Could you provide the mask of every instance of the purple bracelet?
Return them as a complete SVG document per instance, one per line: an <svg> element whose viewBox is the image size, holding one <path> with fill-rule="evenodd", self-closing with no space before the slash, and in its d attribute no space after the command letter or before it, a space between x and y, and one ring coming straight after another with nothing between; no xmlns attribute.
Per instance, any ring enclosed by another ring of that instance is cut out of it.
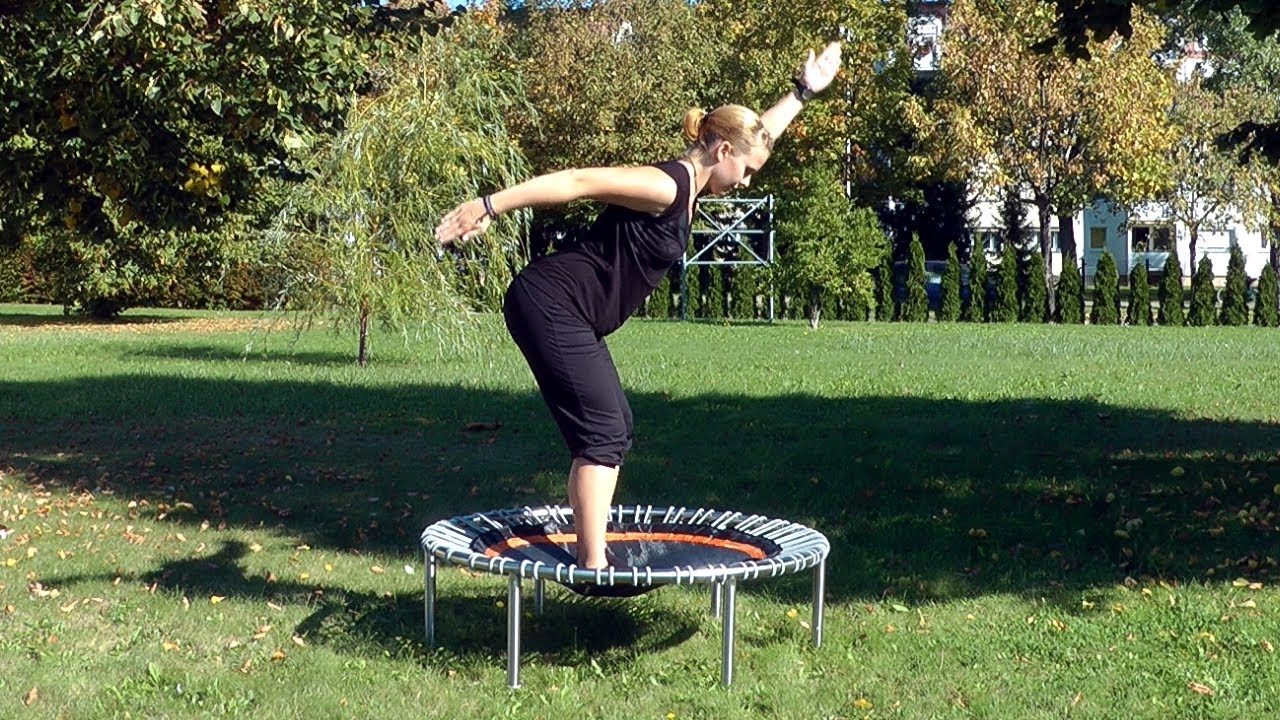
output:
<svg viewBox="0 0 1280 720"><path fill-rule="evenodd" d="M497 213L495 212L489 195L482 196L482 201L486 214L491 218L496 218Z"/></svg>

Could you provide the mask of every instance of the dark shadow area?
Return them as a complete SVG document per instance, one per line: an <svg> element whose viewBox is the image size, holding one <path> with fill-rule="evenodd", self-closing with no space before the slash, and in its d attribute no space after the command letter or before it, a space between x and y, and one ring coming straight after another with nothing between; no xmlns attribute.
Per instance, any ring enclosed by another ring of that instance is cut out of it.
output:
<svg viewBox="0 0 1280 720"><path fill-rule="evenodd" d="M618 502L736 509L807 523L825 533L833 545L826 584L830 601L945 600L999 592L1042 598L1078 610L1081 597L1132 578L1155 577L1171 583L1242 577L1268 582L1276 573L1280 425L1203 419L1088 400L1015 399L977 402L903 397L703 396L677 400L660 394L632 394L638 437L619 484ZM419 533L429 523L454 514L563 500L563 475L569 464L545 409L534 392L504 393L432 384L386 388L291 381L215 381L158 374L45 383L0 382L0 466L48 489L81 489L139 501L138 514L161 524L276 528L318 548L417 556ZM340 590L325 589L316 624L341 619L352 631L383 638L420 637L420 598L337 597ZM312 593L313 588L263 585L238 570L234 546L217 555L217 573L200 561L166 563L150 580L194 592L216 583L218 594ZM493 653L502 646L503 621L489 604L444 597L440 628L452 646ZM597 622L592 600L563 621L598 628L618 637L686 636L691 621L637 618L635 602ZM744 583L741 590L808 605L810 574ZM531 650L555 653L590 646L585 634L569 645L558 645L561 630L527 635ZM502 423L469 432L469 422ZM494 577L495 595L506 586Z"/></svg>
<svg viewBox="0 0 1280 720"><path fill-rule="evenodd" d="M168 343L161 347L150 347L129 351L123 355L132 358L167 360L208 360L220 362L240 362L262 364L303 365L321 367L340 367L357 365L354 347L351 353L309 351L296 353L289 348L290 338L272 339L272 349L251 348L247 351L238 351L222 347L191 345Z"/></svg>
<svg viewBox="0 0 1280 720"><path fill-rule="evenodd" d="M137 315L129 314L110 319L97 319L86 315L74 314L13 313L5 312L0 314L0 327L9 326L30 328L39 327L119 327L124 328L148 325L166 324L189 320L183 317L148 315L143 314Z"/></svg>

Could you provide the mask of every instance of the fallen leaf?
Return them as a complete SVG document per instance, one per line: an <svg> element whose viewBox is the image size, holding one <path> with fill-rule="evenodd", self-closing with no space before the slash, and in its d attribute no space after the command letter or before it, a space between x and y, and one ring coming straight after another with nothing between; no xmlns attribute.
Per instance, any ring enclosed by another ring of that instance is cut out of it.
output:
<svg viewBox="0 0 1280 720"><path fill-rule="evenodd" d="M852 703L854 708L864 711L870 710L874 708L874 704L864 697L860 697Z"/></svg>
<svg viewBox="0 0 1280 720"><path fill-rule="evenodd" d="M266 625L260 626L252 637L252 640L261 640L272 630L273 626L268 624Z"/></svg>
<svg viewBox="0 0 1280 720"><path fill-rule="evenodd" d="M252 664L252 658L247 658L244 662L238 669L239 672L246 674L248 673Z"/></svg>
<svg viewBox="0 0 1280 720"><path fill-rule="evenodd" d="M286 657L286 653L282 650L277 649L272 655L270 659L273 661L283 661Z"/></svg>
<svg viewBox="0 0 1280 720"><path fill-rule="evenodd" d="M1198 694L1209 696L1213 696L1214 692L1210 687L1197 682L1191 682L1188 686L1189 689Z"/></svg>
<svg viewBox="0 0 1280 720"><path fill-rule="evenodd" d="M374 574L381 574L386 571L380 566L375 566L370 567L370 572Z"/></svg>
<svg viewBox="0 0 1280 720"><path fill-rule="evenodd" d="M23 704L26 706L30 706L37 702L39 698L38 688L32 687L26 694L23 699Z"/></svg>
<svg viewBox="0 0 1280 720"><path fill-rule="evenodd" d="M179 649L180 647L179 643L172 641L166 640L162 642L162 647L165 652L169 652L174 651Z"/></svg>
<svg viewBox="0 0 1280 720"><path fill-rule="evenodd" d="M304 639L300 636L294 635L291 639L294 644L300 647L304 647L305 643Z"/></svg>
<svg viewBox="0 0 1280 720"><path fill-rule="evenodd" d="M795 608L791 608L786 611L786 617L793 619L798 616L798 612Z"/></svg>

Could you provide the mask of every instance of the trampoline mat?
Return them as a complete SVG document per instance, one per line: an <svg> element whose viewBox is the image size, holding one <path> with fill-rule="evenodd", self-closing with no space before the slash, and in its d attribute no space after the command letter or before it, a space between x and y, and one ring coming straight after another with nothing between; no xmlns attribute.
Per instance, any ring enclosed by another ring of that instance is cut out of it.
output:
<svg viewBox="0 0 1280 720"><path fill-rule="evenodd" d="M607 527L606 538L609 563L619 571L617 584L579 583L560 583L578 594L591 597L627 597L642 594L661 586L628 583L631 568L670 569L680 567L711 567L765 559L780 552L779 545L768 539L735 530L683 523L611 523ZM476 537L471 544L471 550L489 557L502 557L518 562L526 561L551 565L576 563L575 545L576 537L572 527L549 522L541 524L517 524L491 530ZM625 568L627 577L620 576Z"/></svg>

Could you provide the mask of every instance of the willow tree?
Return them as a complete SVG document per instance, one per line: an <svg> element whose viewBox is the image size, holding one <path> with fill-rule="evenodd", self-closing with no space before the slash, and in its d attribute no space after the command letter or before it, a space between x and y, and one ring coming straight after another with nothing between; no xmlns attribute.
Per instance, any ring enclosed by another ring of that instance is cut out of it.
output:
<svg viewBox="0 0 1280 720"><path fill-rule="evenodd" d="M423 37L415 51L391 62L385 71L391 79L384 93L360 102L347 119L345 131L317 156L313 179L292 196L277 226L275 256L281 260L279 303L286 309L304 311L304 320L331 319L337 328L353 330L358 338L357 360L362 367L368 362L370 325L378 323L412 337L426 333L454 345L465 342L471 309L496 309L513 272L525 255L521 240L527 214L502 215L485 235L444 252L432 235L439 218L461 200L511 184L527 175L526 163L508 133L505 117L527 112L518 75L503 71L504 40L480 15L456 24L451 31Z"/></svg>
<svg viewBox="0 0 1280 720"><path fill-rule="evenodd" d="M989 190L1011 184L1023 185L1038 216L1040 253L1047 258L1052 251L1050 221L1056 214L1060 219L1063 255L1075 255L1075 243L1069 232L1070 218L1101 193L1121 203L1155 197L1165 184L1164 155L1174 136L1166 119L1172 91L1172 78L1152 57L1163 45L1164 27L1150 14L1136 12L1132 36L1121 43L1120 39L1090 43L1091 59L1077 62L1059 48L1040 53L1033 47L1054 31L1054 8L1036 0L958 0L953 7L942 66L944 88L940 111L947 121L949 143L964 150L972 175ZM1044 277L1051 307L1056 307L1048 262Z"/></svg>

